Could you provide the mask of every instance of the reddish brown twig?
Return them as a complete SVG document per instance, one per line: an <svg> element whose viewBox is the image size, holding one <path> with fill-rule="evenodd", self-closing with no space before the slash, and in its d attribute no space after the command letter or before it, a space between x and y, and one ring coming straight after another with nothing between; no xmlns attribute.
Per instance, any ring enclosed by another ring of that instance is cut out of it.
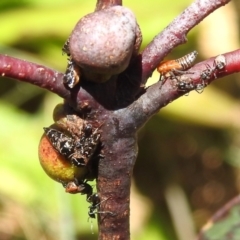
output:
<svg viewBox="0 0 240 240"><path fill-rule="evenodd" d="M127 109L126 110L131 117L135 119L135 125L140 126L146 122L153 114L158 112L161 108L183 95L188 91L181 91L174 87L170 79L164 83L161 88L162 83L159 82L149 87L144 94ZM225 56L226 62L226 66L221 70L215 70L213 74L210 75L208 79L204 80L204 83L207 87L211 82L220 78L240 71L240 50L237 50L221 55ZM186 72L192 73L190 74L186 73L186 77L190 79L192 83L196 86L203 83L203 80L201 79L201 75L206 69L215 67L214 61L216 56L205 61L198 63ZM131 111L131 109L139 109L142 108L141 112L137 111ZM144 112L145 119L143 120L142 112Z"/></svg>
<svg viewBox="0 0 240 240"><path fill-rule="evenodd" d="M231 210L233 210L233 208L240 205L240 195L237 196L231 200L226 204L219 210L215 213L207 223L202 229L199 235L196 239L197 240L205 240L205 232L207 232L212 226L213 228L215 223L216 224L222 221L223 220L228 218L231 213ZM233 221L232 226L228 226L229 231L230 232L226 233L226 238L231 235L233 236L234 235L233 230L235 230L230 228L236 228L236 223L238 225L239 225L239 222L234 222ZM237 226L238 229L239 227L240 226ZM231 231L232 229L232 233Z"/></svg>
<svg viewBox="0 0 240 240"><path fill-rule="evenodd" d="M187 38L186 36L188 32L207 16L211 13L218 8L226 4L231 0L224 0L216 1L208 0L204 1L200 0L196 0L187 8L165 28L162 32L158 34L148 46L143 50L142 55L142 83L144 84L151 75L153 71L157 66L162 59L175 47L186 42Z"/></svg>
<svg viewBox="0 0 240 240"><path fill-rule="evenodd" d="M70 94L63 85L63 81L62 80L63 74L57 71L50 69L45 66L40 65L23 60L8 56L0 54L0 76L11 78L21 81L29 83L45 89L57 94L63 98L69 98Z"/></svg>

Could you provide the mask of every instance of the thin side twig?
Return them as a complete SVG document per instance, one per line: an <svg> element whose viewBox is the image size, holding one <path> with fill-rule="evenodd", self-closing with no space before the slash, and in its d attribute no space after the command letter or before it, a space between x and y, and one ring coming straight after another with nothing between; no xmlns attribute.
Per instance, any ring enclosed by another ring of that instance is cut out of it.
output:
<svg viewBox="0 0 240 240"><path fill-rule="evenodd" d="M154 38L142 52L142 84L145 84L147 80L151 75L153 71L157 66L162 59L175 47L186 42L187 40L186 36L188 32L200 22L207 16L215 10L231 1L229 0L196 0L177 17L160 33Z"/></svg>
<svg viewBox="0 0 240 240"><path fill-rule="evenodd" d="M144 94L136 101L126 109L124 110L129 112L122 115L121 110L119 115L123 117L127 115L129 119L134 119L134 122L129 120L125 121L130 127L130 123L135 125L131 127L140 128L150 117L156 113L163 107L167 105L176 99L190 91L182 91L172 84L172 80L168 79L163 85L159 82L153 85L146 89L146 93ZM201 77L202 72L209 68L214 69L215 65L214 61L216 57L213 57L205 61L198 63L188 70L185 75L181 75L181 77L186 77L193 86L200 84L207 86L212 82L220 78L240 71L240 49L228 53L222 54L226 60L226 66L221 70L215 70L214 73L209 76L208 79L203 80Z"/></svg>
<svg viewBox="0 0 240 240"><path fill-rule="evenodd" d="M50 69L45 66L23 60L8 56L0 54L0 76L14 79L32 84L50 91L56 94L65 99L70 98L70 92L64 87L62 77L63 79L63 74L55 70Z"/></svg>
<svg viewBox="0 0 240 240"><path fill-rule="evenodd" d="M204 233L208 231L213 225L222 221L223 220L228 218L231 214L231 210L235 207L240 205L240 195L238 195L232 199L219 210L215 213L205 225L202 229L200 233L197 237L196 240L202 240L206 239L204 235ZM233 234L230 229L230 234ZM237 226L233 224L233 227L235 227Z"/></svg>

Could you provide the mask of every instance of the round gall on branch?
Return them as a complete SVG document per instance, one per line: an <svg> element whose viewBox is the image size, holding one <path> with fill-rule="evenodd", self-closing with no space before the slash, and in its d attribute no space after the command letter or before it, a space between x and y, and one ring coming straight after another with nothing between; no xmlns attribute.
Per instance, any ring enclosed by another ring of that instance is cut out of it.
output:
<svg viewBox="0 0 240 240"><path fill-rule="evenodd" d="M71 109L67 108L63 103L56 106L53 115L55 123L50 126L44 128L44 133L40 141L39 148L39 158L41 165L46 173L53 179L63 184L65 188L66 192L87 194L88 199L92 194L92 187L86 181L93 180L96 176L96 164L100 158L98 149L100 145L100 137L99 128L94 126L74 113Z"/></svg>
<svg viewBox="0 0 240 240"><path fill-rule="evenodd" d="M63 49L70 57L70 61L80 67L81 74L88 80L96 82L103 82L109 80L111 76L123 72L128 66L133 55L136 55L139 49L141 42L141 33L134 15L129 9L121 6L115 6L89 14L80 19L76 25Z"/></svg>

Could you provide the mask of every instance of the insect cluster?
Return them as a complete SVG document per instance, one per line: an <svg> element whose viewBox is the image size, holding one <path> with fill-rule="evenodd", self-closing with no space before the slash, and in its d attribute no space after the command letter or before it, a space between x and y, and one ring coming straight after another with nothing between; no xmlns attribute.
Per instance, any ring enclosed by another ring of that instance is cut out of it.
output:
<svg viewBox="0 0 240 240"><path fill-rule="evenodd" d="M194 89L198 91L198 90L200 86L195 86L191 83L191 79L185 75L181 75L184 73L188 73L191 74L191 72L186 72L189 68L193 66L194 61L195 61L198 54L196 50L180 58L174 60L170 60L161 62L157 68L157 70L160 74L160 81L162 81L162 85L164 83L166 78L169 77L172 81L172 82L177 89L181 91L185 91Z"/></svg>
<svg viewBox="0 0 240 240"><path fill-rule="evenodd" d="M187 72L186 69L187 70L191 67L192 67L197 55L197 51L194 51L178 59L161 62L157 68L157 69L160 74L160 80L163 84L166 78L169 77L174 85L180 91L187 91L195 89L200 94L206 85L206 80L209 80L213 75L216 79L216 72L219 70L223 70L226 65L226 60L224 56L220 55L215 58L213 66L207 65L205 70L202 71L200 77L202 81L201 83L195 84L192 83L192 79L186 75L186 73L191 74L191 72ZM185 73L185 75L182 74Z"/></svg>
<svg viewBox="0 0 240 240"><path fill-rule="evenodd" d="M182 73L186 70L190 68L193 64L197 56L197 51L194 51L178 59L165 61L161 62L157 68L157 70L160 74L160 80L164 80L165 77L174 77L174 75L178 73Z"/></svg>
<svg viewBox="0 0 240 240"><path fill-rule="evenodd" d="M95 218L95 214L98 213L104 213L98 211L99 205L104 201L100 202L100 199L97 193L93 193L92 187L88 184L85 182L81 182L80 184L76 178L75 181L69 182L66 186L65 184L66 192L73 193L77 193L86 194L87 196L86 198L89 203L91 203L91 206L90 204L89 209L88 214L90 218Z"/></svg>
<svg viewBox="0 0 240 240"><path fill-rule="evenodd" d="M41 165L47 174L53 179L61 183L64 187L66 192L73 194L79 193L87 195L87 201L91 203L89 214L89 217L93 218L100 203L100 201L97 195L93 193L92 186L87 183L87 181L92 180L96 177L96 163L101 156L100 153L100 134L99 125L96 127L74 114L68 114L64 115L63 107L58 106L55 115L58 115L54 124L49 127L44 128L44 133L39 145L39 157Z"/></svg>
<svg viewBox="0 0 240 240"><path fill-rule="evenodd" d="M83 130L80 136L74 136L76 137L69 136L60 131L56 129L47 127L45 128L44 129L46 135L52 144L56 151L57 151L74 165L77 167L86 166L89 160L90 160L94 153L99 142L100 135L97 131L98 129L94 130L94 132L92 132L92 127L90 124L86 124L88 125L84 126Z"/></svg>

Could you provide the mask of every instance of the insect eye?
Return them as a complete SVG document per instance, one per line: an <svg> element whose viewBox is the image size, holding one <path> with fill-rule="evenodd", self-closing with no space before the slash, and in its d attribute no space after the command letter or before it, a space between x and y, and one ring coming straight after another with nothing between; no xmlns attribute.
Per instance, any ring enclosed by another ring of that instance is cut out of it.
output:
<svg viewBox="0 0 240 240"><path fill-rule="evenodd" d="M89 136L90 134L91 136L92 130L92 125L90 124L86 124L88 125L85 125L84 129L85 135Z"/></svg>

